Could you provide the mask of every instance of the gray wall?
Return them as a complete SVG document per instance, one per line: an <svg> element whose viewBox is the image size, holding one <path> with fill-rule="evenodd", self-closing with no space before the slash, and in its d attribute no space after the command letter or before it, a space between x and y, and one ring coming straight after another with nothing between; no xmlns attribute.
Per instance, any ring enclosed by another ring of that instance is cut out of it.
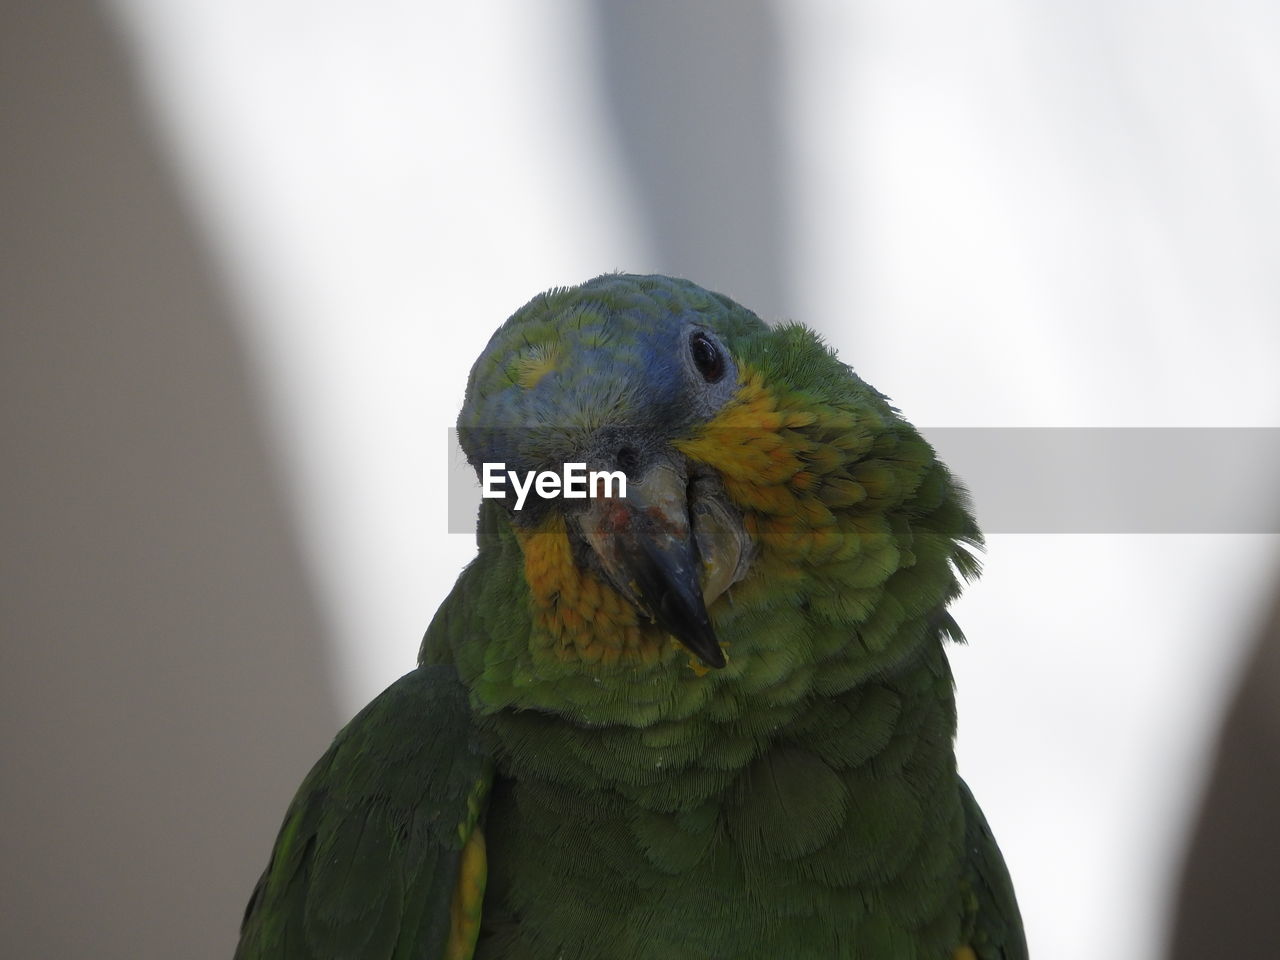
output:
<svg viewBox="0 0 1280 960"><path fill-rule="evenodd" d="M0 497L0 741L0 953L15 958L229 957L242 910L289 797L338 724L320 651L324 638L287 524L227 311L146 130L118 47L94 5L33 0L0 6L0 131L0 318Z"/></svg>

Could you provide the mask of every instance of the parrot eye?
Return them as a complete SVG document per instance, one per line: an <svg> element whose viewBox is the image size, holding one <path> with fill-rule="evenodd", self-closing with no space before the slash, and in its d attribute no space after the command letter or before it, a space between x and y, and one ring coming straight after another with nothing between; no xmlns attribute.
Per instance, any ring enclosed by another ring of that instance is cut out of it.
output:
<svg viewBox="0 0 1280 960"><path fill-rule="evenodd" d="M706 382L715 383L721 380L725 371L725 363L723 355L718 347L705 333L695 332L690 339L690 351L693 362L698 371Z"/></svg>

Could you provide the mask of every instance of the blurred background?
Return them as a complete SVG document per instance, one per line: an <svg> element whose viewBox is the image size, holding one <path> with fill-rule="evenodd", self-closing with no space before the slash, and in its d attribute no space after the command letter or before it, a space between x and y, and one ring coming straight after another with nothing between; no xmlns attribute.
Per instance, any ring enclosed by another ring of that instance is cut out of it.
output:
<svg viewBox="0 0 1280 960"><path fill-rule="evenodd" d="M4 499L0 588L0 942L11 957L225 957L292 790L343 721L413 663L420 635L475 543L447 526L443 484L467 371L496 325L537 292L616 269L686 275L773 318L806 321L921 427L1280 427L1280 9L1266 2L765 2L325 2L293 0L11 0L0 6L0 238L0 486ZM1280 937L1276 809L1280 809L1280 544L1263 522L1256 532L992 533L984 575L955 608L971 644L953 651L959 690L961 767L995 827L1017 888L1035 958L1271 956ZM1219 497L1280 487L1280 475L1207 461L1191 448L1176 466L1188 490ZM997 494L974 484L980 517Z"/></svg>

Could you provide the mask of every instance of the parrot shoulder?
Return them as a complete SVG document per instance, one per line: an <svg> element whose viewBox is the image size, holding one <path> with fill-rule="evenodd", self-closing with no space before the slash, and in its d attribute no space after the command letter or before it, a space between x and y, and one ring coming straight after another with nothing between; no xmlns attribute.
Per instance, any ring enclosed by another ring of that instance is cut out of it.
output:
<svg viewBox="0 0 1280 960"><path fill-rule="evenodd" d="M286 814L268 864L251 897L242 926L236 960L271 957L298 960L335 956L388 960L428 957L468 960L473 954L485 881L483 818L492 776L491 763L477 741L466 694L451 665L420 666L394 683L347 724L304 780Z"/></svg>

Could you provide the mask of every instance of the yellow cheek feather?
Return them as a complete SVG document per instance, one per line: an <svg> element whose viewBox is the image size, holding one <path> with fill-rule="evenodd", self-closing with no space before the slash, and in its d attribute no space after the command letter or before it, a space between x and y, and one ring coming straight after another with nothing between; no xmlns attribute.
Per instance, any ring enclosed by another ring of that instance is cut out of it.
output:
<svg viewBox="0 0 1280 960"><path fill-rule="evenodd" d="M818 416L811 411L779 409L777 397L765 387L759 373L747 373L736 397L694 437L676 441L675 446L690 458L713 467L720 473L729 497L743 509L770 516L794 516L799 506L798 494L805 495L815 482L800 454L809 441L796 431L814 423Z"/></svg>
<svg viewBox="0 0 1280 960"><path fill-rule="evenodd" d="M871 433L847 412L829 408L817 410L802 407L803 398L781 398L767 387L760 373L744 367L738 395L692 437L676 441L675 446L688 457L718 470L729 499L743 511L746 530L763 548L756 566L762 577L792 579L804 575L794 564L805 559L836 559L852 550L849 533L862 533L840 509L857 503L868 496L864 484L846 470L870 441Z"/></svg>
<svg viewBox="0 0 1280 960"><path fill-rule="evenodd" d="M574 563L562 516L552 515L538 530L516 530L524 557L525 578L530 590L535 614L533 649L547 651L562 661L580 661L610 665L622 663L655 663L669 639L660 629L639 620L635 609L617 591Z"/></svg>

